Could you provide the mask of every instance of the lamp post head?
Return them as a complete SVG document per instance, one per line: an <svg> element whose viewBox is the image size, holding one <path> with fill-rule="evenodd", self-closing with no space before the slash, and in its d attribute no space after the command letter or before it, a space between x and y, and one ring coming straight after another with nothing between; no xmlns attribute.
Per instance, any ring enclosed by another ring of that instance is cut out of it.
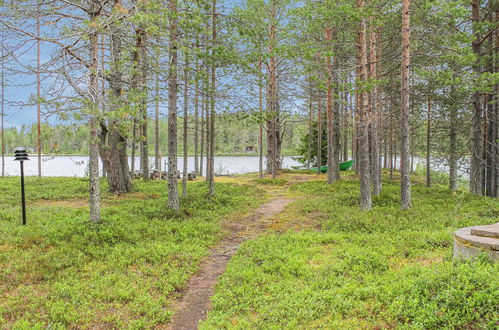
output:
<svg viewBox="0 0 499 330"><path fill-rule="evenodd" d="M26 148L22 147L17 147L14 152L15 157L14 160L15 161L25 161L29 160L27 150L26 152Z"/></svg>

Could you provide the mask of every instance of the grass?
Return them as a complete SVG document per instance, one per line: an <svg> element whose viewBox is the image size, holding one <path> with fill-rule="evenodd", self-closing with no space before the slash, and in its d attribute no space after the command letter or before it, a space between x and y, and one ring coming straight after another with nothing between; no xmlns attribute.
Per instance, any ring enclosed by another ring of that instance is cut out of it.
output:
<svg viewBox="0 0 499 330"><path fill-rule="evenodd" d="M451 193L441 184L428 189L421 183L413 185L413 208L406 211L399 210L399 182L385 180L382 194L374 199L374 210L362 213L358 209L358 182L354 176L344 175L344 180L331 185L318 181L299 183L291 189L301 197L275 219L274 231L256 240L244 243L221 278L212 301L213 307L201 329L301 329L324 328L329 329L390 328L413 329L497 329L499 322L499 263L493 264L483 257L471 262L452 262L452 233L456 228L498 222L499 201L475 196L462 192Z"/></svg>
<svg viewBox="0 0 499 330"><path fill-rule="evenodd" d="M282 186L286 185L287 182L288 184L288 180L283 178L278 178L274 179L270 178L259 178L252 181L256 183L256 184L274 186Z"/></svg>
<svg viewBox="0 0 499 330"><path fill-rule="evenodd" d="M189 183L189 196L182 201L181 213L173 213L166 208L166 182L135 183L135 193L120 198L103 193L102 225L88 223L88 208L86 204L88 182L84 179L72 178L27 178L28 226L20 226L19 187L18 178L0 178L0 328L147 328L168 323L172 314L172 300L180 294L190 276L196 271L200 260L208 253L208 249L222 237L221 223L224 219L239 216L256 207L265 199L265 193L254 186L220 183L216 185L217 197L211 198L206 197L207 185L203 182ZM107 186L103 180L103 192Z"/></svg>

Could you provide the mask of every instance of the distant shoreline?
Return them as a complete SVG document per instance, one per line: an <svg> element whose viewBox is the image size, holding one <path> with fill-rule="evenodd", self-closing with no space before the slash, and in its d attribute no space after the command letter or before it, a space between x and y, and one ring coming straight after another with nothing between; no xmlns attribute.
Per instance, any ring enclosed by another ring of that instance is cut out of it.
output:
<svg viewBox="0 0 499 330"><path fill-rule="evenodd" d="M257 157L260 155L253 153L242 153L238 154L215 154L215 157L239 157L252 156ZM89 155L87 154L41 154L41 157L69 157L74 156L85 157L89 157ZM300 155L290 155L284 154L283 157L304 157ZM31 157L35 157L39 156L35 153L31 154L28 155ZM190 157L194 157L193 153L186 156ZM178 153L177 157L183 157L183 155ZM168 156L166 155L162 156L161 157L161 158L165 158ZM12 157L14 156L8 155L5 156L8 157ZM155 156L153 155L148 158L152 158ZM128 155L129 158L132 155ZM137 155L136 157L141 157ZM265 155L262 156L265 158ZM203 156L206 157L206 155Z"/></svg>

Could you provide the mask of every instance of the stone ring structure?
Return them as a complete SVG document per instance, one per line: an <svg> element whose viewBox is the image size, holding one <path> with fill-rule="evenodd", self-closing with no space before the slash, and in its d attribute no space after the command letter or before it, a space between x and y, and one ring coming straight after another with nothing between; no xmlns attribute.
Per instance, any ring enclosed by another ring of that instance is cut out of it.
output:
<svg viewBox="0 0 499 330"><path fill-rule="evenodd" d="M454 234L454 247L453 252L454 258L468 259L482 253L487 253L491 259L497 262L499 261L499 223L488 225L475 226L458 229Z"/></svg>

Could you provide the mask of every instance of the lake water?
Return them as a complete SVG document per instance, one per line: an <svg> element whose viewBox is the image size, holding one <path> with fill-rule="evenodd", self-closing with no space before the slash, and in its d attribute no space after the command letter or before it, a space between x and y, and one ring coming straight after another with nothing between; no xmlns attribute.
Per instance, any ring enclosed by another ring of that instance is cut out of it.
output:
<svg viewBox="0 0 499 330"><path fill-rule="evenodd" d="M42 176L49 176L76 177L83 177L87 174L88 156L42 156ZM215 174L220 175L241 174L253 172L257 172L259 168L258 156L215 156ZM6 175L19 175L20 171L20 167L18 162L13 161L13 157L5 157L5 169ZM29 161L25 161L25 174L32 176L37 175L37 156L31 156ZM291 168L291 166L300 166L301 164L294 160L295 157L283 157L283 168ZM190 156L188 159L188 168L189 172L194 171L194 157ZM183 165L183 157L178 157L178 169L182 171ZM165 170L165 162L168 158L163 158L161 162L162 170ZM140 166L139 157L136 157L136 169ZM154 165L154 158L150 157L150 166ZM129 157L129 164L132 158ZM264 159L264 169L265 167L265 157ZM206 161L203 162L205 167Z"/></svg>
<svg viewBox="0 0 499 330"><path fill-rule="evenodd" d="M87 175L88 156L42 156L42 176L83 177ZM215 156L215 174L220 175L241 174L254 172L258 172L258 156ZM18 162L13 161L13 157L5 157L5 167L6 175L19 175L20 171ZM37 175L37 160L36 156L30 156L31 160L25 163L25 174L32 176ZM448 172L448 166L445 160L441 159L434 159L432 165L433 170ZM297 157L283 157L283 168L289 169L293 166L301 166L301 164L294 159ZM466 167L466 160L460 167L458 171L458 175L468 178ZM194 171L194 157L190 156L188 159L188 168L189 172ZM414 157L414 167L418 164L425 164L425 158ZM178 169L182 171L183 165L183 158L179 156L178 163ZM166 169L166 162L168 158L164 157L161 162L162 171ZM140 158L136 156L136 167L138 170ZM150 157L150 166L154 165L154 158ZM266 166L264 157L264 168ZM129 162L131 161L131 157L129 157Z"/></svg>

